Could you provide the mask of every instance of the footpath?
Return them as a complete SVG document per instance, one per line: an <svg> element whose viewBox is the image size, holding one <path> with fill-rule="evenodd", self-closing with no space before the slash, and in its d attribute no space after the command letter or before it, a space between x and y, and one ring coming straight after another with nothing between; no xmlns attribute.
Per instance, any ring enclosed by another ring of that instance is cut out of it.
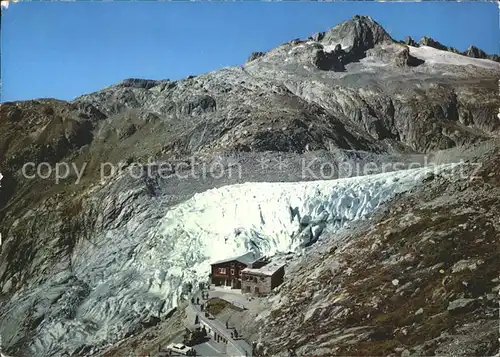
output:
<svg viewBox="0 0 500 357"><path fill-rule="evenodd" d="M227 342L227 349L226 353L228 356L241 357L252 357L252 347L240 336L237 338L234 337L234 329L230 328L226 328L226 325L219 321L213 316L209 315L209 317L206 316L206 311L202 311L201 304L206 304L207 300L203 299L202 293L195 295L193 301L196 302L199 298L200 304L193 303L189 302L187 314L192 320L197 315L200 322L212 330L216 334L224 338ZM244 303L246 298L242 295L239 298L237 294L232 294L229 292L209 290L210 298L216 297L220 297L236 306L245 308Z"/></svg>

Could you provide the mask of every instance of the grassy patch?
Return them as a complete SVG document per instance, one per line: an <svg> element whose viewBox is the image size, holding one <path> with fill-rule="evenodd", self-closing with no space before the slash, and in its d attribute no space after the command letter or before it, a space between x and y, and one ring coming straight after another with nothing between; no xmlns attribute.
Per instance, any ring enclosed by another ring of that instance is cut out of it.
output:
<svg viewBox="0 0 500 357"><path fill-rule="evenodd" d="M206 310L211 314L215 316L222 312L226 307L230 307L233 305L225 300L217 298L213 298L208 300L206 306Z"/></svg>

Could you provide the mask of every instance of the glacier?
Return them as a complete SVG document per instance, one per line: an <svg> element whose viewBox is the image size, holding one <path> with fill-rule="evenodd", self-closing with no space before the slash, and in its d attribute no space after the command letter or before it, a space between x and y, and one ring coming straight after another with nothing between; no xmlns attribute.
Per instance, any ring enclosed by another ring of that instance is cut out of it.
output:
<svg viewBox="0 0 500 357"><path fill-rule="evenodd" d="M151 235L149 241L156 249L145 250L140 262L158 263L162 266L168 266L175 269L184 268L182 279L195 283L207 280L211 262L243 254L252 250L258 255L272 256L278 253L294 252L306 246L320 234L333 233L352 222L365 217L379 206L399 193L407 191L423 181L429 174L436 172L432 167L401 171L333 180L326 180L278 183L247 183L227 186L206 191L195 195L190 199L168 211ZM175 244L171 246L163 244L175 236ZM441 166L440 170L454 168L454 164ZM310 229L318 234L304 234Z"/></svg>
<svg viewBox="0 0 500 357"><path fill-rule="evenodd" d="M252 251L259 255L271 255L299 251L319 239L335 239L333 233L365 217L397 194L410 190L432 174L447 172L459 164L450 164L333 180L267 183L255 182L230 185L201 192L174 206L166 208L162 197L158 197L147 204L130 202L135 211L126 210L120 214L129 215L124 227L109 227L90 242L84 239L75 246L72 259L72 271L62 271L36 289L16 293L17 306L32 304L37 315L42 319L30 347L36 356L58 355L64 351L72 352L87 347L88 355L92 354L91 346L103 346L137 332L145 322L164 317L178 304L180 298L189 296L188 284L196 288L199 282L207 282L211 262ZM6 314L17 314L16 308L12 307ZM39 296L46 297L40 301Z"/></svg>

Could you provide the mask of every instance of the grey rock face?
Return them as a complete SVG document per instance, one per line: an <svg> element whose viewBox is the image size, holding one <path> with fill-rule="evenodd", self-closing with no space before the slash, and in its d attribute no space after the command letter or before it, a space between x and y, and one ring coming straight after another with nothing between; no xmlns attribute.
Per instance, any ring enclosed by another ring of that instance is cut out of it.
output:
<svg viewBox="0 0 500 357"><path fill-rule="evenodd" d="M422 46L427 46L432 47L437 49L446 51L448 48L439 42L429 37L425 36L419 40L418 44Z"/></svg>
<svg viewBox="0 0 500 357"><path fill-rule="evenodd" d="M214 98L208 95L197 95L187 99L180 108L180 112L184 114L190 115L195 112L199 114L204 112L211 111L216 111L216 103Z"/></svg>
<svg viewBox="0 0 500 357"><path fill-rule="evenodd" d="M365 51L372 48L376 45L383 43L392 43L393 41L389 34L376 22L370 16L360 16L356 15L350 20L342 23L338 25L326 32L324 37L321 41L324 43L342 43L346 47L351 47L348 56L351 61L357 60L364 57Z"/></svg>
<svg viewBox="0 0 500 357"><path fill-rule="evenodd" d="M499 56L495 54L491 54L493 55L488 55L487 58L491 60L496 62L500 62L500 56Z"/></svg>
<svg viewBox="0 0 500 357"><path fill-rule="evenodd" d="M425 63L425 61L415 57L411 55L409 50L410 49L406 48L404 50L399 53L397 57L396 62L399 66L406 67L404 66L414 67L418 66L424 63Z"/></svg>
<svg viewBox="0 0 500 357"><path fill-rule="evenodd" d="M325 32L319 32L309 37L310 40L314 41L319 42L324 38L325 34Z"/></svg>
<svg viewBox="0 0 500 357"><path fill-rule="evenodd" d="M248 57L247 62L247 63L252 61L265 55L265 53L263 52L254 52Z"/></svg>
<svg viewBox="0 0 500 357"><path fill-rule="evenodd" d="M331 70L337 72L341 72L345 70L344 64L343 62L343 58L345 54L341 48L340 49L336 48L333 52L325 52L322 50L317 50L315 54L313 59L313 63L315 67L321 70L327 71Z"/></svg>
<svg viewBox="0 0 500 357"><path fill-rule="evenodd" d="M483 58L481 59L487 58L487 56L485 52L478 48L474 46L470 46L464 53L464 55L475 58Z"/></svg>
<svg viewBox="0 0 500 357"><path fill-rule="evenodd" d="M408 36L404 39L403 43L407 45L417 47L418 45L418 44L412 37Z"/></svg>
<svg viewBox="0 0 500 357"><path fill-rule="evenodd" d="M125 87L141 88L145 89L149 89L157 85L158 85L158 81L152 80L133 78L128 78L119 83L118 86Z"/></svg>
<svg viewBox="0 0 500 357"><path fill-rule="evenodd" d="M414 67L424 64L426 60L422 60L411 55L408 47L404 45L398 44L391 45L387 45L383 47L376 47L368 52L375 58L384 62L385 63L389 63L401 68Z"/></svg>

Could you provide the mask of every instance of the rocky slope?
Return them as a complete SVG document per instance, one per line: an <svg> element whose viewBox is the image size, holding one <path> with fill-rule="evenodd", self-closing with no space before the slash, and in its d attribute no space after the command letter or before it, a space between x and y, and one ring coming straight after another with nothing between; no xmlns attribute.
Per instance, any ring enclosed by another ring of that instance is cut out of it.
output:
<svg viewBox="0 0 500 357"><path fill-rule="evenodd" d="M325 178L318 174L322 164L330 163L336 172L327 178L342 176L341 163L403 163L402 168L413 162L422 164L427 154L443 149L469 145L496 137L500 131L498 87L500 65L472 52L465 56L436 48L432 43L404 44L395 41L370 17L357 16L323 33L315 34L307 40L293 40L265 53L253 53L246 64L176 81L129 79L95 93L83 95L70 102L48 99L0 104L0 172L4 175L0 192L0 232L3 238L0 256L0 331L3 347L11 353L33 356L59 356L65 351L74 355L96 354L108 344L137 333L167 317L177 302L169 300L150 283L139 281L133 269L110 284L111 265L127 269L135 256L135 243L151 235L151 230L175 205L209 189L249 181L303 181ZM22 171L23 165L30 162L28 176L39 163L48 163L53 170L58 165L62 177L26 178ZM238 167L243 174L218 176L205 168L215 163L225 168ZM122 302L114 292L145 288L145 294ZM101 170L105 162L122 170L113 175ZM289 343L275 338L277 352L282 351ZM119 258L108 254L105 248L111 246L121 254ZM168 236L161 244L174 245L176 236ZM127 170L149 162L131 176ZM303 171L303 162L313 162L312 170ZM360 353L340 346L339 353ZM159 172L159 164L168 166L163 176ZM447 161L460 160L452 152ZM175 277L169 284L182 287ZM295 289L291 282L283 288ZM187 296L181 288L177 296ZM419 340L405 345L418 346Z"/></svg>

